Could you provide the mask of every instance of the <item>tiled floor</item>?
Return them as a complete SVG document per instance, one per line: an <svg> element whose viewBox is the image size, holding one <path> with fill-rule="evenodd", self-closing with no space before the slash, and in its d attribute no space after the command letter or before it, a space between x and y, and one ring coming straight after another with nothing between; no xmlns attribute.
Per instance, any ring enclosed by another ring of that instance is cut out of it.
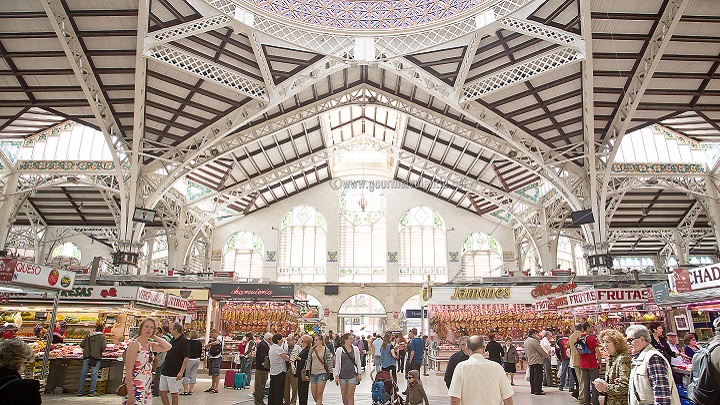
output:
<svg viewBox="0 0 720 405"><path fill-rule="evenodd" d="M211 384L208 378L198 379L194 396L180 396L180 404L195 405L252 405L253 402L248 390L222 389L219 394L209 394L201 392ZM524 379L524 374L518 374L515 379L515 394L513 398L515 405L577 405L577 401L572 398L567 391L560 391L556 388L545 388L547 396L537 396L531 395L528 383ZM121 399L114 395L105 395L91 398L87 397L78 398L74 395L64 395L44 394L43 399L43 405L93 404L114 405L121 403ZM431 376L422 376L423 383L431 405L450 404L447 389L441 376ZM365 371L365 377L356 390L355 405L372 405L369 371ZM331 383L326 386L324 401L325 405L342 405L339 387ZM399 387L403 392L406 384L404 378L400 377ZM162 404L160 398L153 398L153 405ZM308 405L315 405L311 394L308 401Z"/></svg>

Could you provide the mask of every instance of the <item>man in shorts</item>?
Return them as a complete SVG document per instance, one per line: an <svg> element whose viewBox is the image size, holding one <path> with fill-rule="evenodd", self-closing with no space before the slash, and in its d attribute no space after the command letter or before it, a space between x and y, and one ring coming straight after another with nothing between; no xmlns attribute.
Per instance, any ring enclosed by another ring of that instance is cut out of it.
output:
<svg viewBox="0 0 720 405"><path fill-rule="evenodd" d="M222 358L222 350L224 342L223 338L217 329L212 329L210 332L210 339L208 343L205 347L208 353L207 358L208 356L209 364L208 373L212 379L211 387L204 391L206 392L211 393L218 393L218 389L220 378L220 366Z"/></svg>
<svg viewBox="0 0 720 405"><path fill-rule="evenodd" d="M162 368L159 387L160 396L164 405L170 405L170 401L168 395L168 391L172 396L172 405L178 405L179 401L179 392L182 386L182 379L189 360L189 346L188 341L183 332L183 325L177 322L172 325L170 332L173 338L171 348L167 353Z"/></svg>

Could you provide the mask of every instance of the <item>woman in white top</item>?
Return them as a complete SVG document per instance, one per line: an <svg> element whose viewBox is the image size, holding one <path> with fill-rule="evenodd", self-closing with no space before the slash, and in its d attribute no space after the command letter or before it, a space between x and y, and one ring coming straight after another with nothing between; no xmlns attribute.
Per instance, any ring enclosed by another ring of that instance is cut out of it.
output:
<svg viewBox="0 0 720 405"><path fill-rule="evenodd" d="M282 347L282 344L284 339L282 335L277 333L272 336L272 345L269 350L270 366L270 385L268 403L270 405L283 405L284 395L284 390L287 368L287 363L290 359L286 352Z"/></svg>
<svg viewBox="0 0 720 405"><path fill-rule="evenodd" d="M337 348L335 357L336 361L333 373L336 384L340 386L343 403L345 405L354 405L354 395L356 387L361 381L362 377L359 372L360 353L358 348L352 344L353 340L352 334L346 333L340 338L340 347Z"/></svg>

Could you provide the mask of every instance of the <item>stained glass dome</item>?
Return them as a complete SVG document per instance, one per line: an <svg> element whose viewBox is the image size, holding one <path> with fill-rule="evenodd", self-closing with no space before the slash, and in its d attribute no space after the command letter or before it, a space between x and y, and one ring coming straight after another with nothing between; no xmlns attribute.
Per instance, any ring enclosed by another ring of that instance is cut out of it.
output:
<svg viewBox="0 0 720 405"><path fill-rule="evenodd" d="M491 3L493 0L248 0L244 1L268 12L286 18L309 24L344 29L381 29L411 27L457 16L473 9L480 5Z"/></svg>

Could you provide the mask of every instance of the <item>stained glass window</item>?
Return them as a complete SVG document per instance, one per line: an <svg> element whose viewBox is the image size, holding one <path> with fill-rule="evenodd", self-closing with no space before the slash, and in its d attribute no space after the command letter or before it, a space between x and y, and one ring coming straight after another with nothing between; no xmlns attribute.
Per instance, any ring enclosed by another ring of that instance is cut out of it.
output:
<svg viewBox="0 0 720 405"><path fill-rule="evenodd" d="M477 232L468 236L464 241L461 248L461 270L466 278L473 279L489 276L502 276L501 268L503 264L502 257L502 249L500 243L492 236L481 232Z"/></svg>
<svg viewBox="0 0 720 405"><path fill-rule="evenodd" d="M224 246L223 255L222 271L227 272L233 272L235 280L242 280L263 278L264 254L264 246L259 236L254 233L246 231L241 231L233 234L229 237Z"/></svg>
<svg viewBox="0 0 720 405"><path fill-rule="evenodd" d="M445 225L443 219L436 211L429 207L420 206L412 208L403 214L400 219L398 244L399 282L409 282L420 283L426 280L428 276L435 282L448 282L447 267L446 238Z"/></svg>
<svg viewBox="0 0 720 405"><path fill-rule="evenodd" d="M281 222L278 251L278 281L303 282L326 282L326 275L327 225L324 216L314 207L302 205L293 208L285 214Z"/></svg>
<svg viewBox="0 0 720 405"><path fill-rule="evenodd" d="M356 189L347 189L340 195L339 253L339 282L386 282L387 235L385 211L385 197L381 190L376 189L372 191Z"/></svg>

